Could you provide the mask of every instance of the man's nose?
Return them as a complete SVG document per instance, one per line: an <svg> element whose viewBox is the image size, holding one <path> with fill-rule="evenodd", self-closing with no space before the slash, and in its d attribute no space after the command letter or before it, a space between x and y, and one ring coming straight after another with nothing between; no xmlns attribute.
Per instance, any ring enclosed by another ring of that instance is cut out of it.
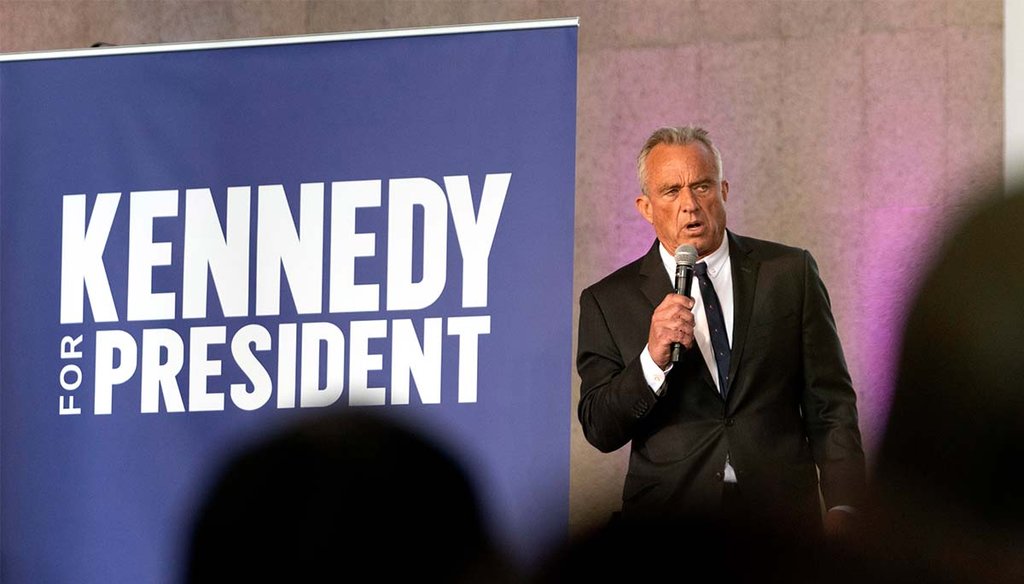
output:
<svg viewBox="0 0 1024 584"><path fill-rule="evenodd" d="M699 208L697 198L691 189L687 188L683 188L680 193L680 201L681 211L693 213Z"/></svg>

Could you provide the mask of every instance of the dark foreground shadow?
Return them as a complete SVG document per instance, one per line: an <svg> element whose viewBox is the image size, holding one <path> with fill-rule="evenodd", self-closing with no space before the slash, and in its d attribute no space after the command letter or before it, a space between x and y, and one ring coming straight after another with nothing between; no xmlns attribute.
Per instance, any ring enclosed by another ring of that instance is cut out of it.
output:
<svg viewBox="0 0 1024 584"><path fill-rule="evenodd" d="M446 453L416 433L382 418L348 411L329 415L297 426L250 449L227 465L196 519L184 581L191 583L256 582L327 582L358 579L368 581L501 582L513 579L508 567L494 549L477 498L465 473Z"/></svg>

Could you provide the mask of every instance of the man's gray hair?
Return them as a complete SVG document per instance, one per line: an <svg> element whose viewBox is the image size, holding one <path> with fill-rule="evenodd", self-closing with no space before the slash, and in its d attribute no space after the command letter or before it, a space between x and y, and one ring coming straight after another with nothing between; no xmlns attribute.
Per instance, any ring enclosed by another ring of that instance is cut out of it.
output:
<svg viewBox="0 0 1024 584"><path fill-rule="evenodd" d="M637 158L637 172L642 192L646 195L646 180L647 176L646 161L652 149L661 144L676 145L686 145L698 142L708 147L714 156L718 182L722 180L723 172L722 161L720 153L708 136L707 130L697 126L685 126L681 127L662 127L655 131L646 141Z"/></svg>

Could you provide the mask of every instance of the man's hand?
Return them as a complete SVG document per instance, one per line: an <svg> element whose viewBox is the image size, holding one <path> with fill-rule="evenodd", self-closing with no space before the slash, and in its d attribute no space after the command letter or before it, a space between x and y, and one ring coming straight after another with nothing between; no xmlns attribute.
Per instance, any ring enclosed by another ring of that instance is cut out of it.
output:
<svg viewBox="0 0 1024 584"><path fill-rule="evenodd" d="M669 293L655 310L652 316L648 341L649 352L654 362L663 370L668 366L671 356L671 346L673 342L678 342L688 349L694 344L694 317L691 310L695 302L690 298L679 294Z"/></svg>
<svg viewBox="0 0 1024 584"><path fill-rule="evenodd" d="M824 526L826 535L832 538L842 538L849 537L856 524L856 515L852 512L834 508L827 511L824 522Z"/></svg>

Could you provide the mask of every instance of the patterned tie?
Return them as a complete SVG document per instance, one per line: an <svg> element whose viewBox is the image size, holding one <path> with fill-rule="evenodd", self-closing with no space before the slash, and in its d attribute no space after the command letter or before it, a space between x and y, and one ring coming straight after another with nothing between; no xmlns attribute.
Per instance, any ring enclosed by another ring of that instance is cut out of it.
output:
<svg viewBox="0 0 1024 584"><path fill-rule="evenodd" d="M698 280L709 327L712 347L714 351L718 372L719 383L723 399L727 398L729 386L728 372L730 365L731 352L721 306L718 297L707 273L707 264L701 261L693 267Z"/></svg>

